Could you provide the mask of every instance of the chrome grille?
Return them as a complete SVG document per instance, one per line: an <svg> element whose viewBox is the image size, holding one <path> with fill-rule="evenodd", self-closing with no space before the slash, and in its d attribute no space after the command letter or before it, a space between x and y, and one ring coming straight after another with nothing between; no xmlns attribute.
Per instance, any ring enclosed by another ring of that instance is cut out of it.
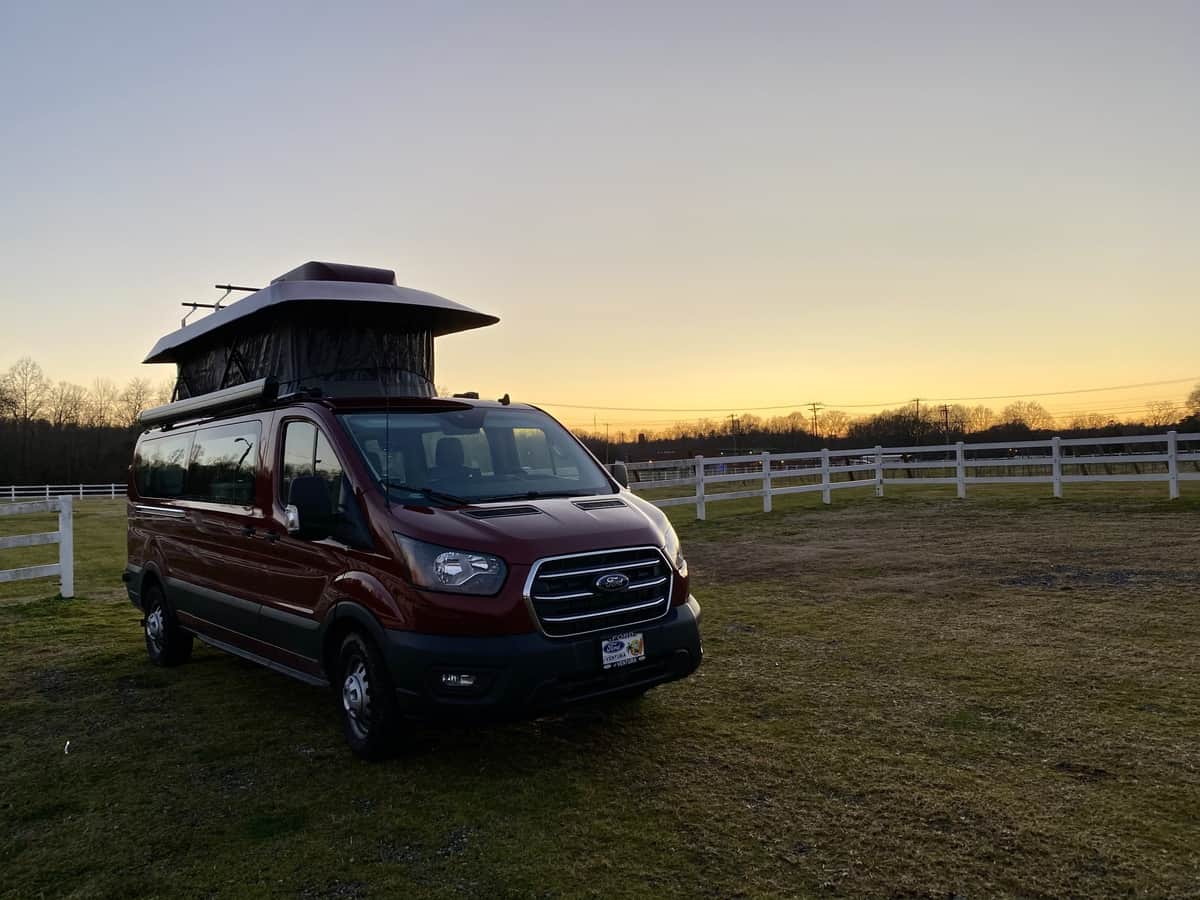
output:
<svg viewBox="0 0 1200 900"><path fill-rule="evenodd" d="M533 566L525 587L525 596L545 635L553 637L563 637L602 631L612 631L659 618L669 610L673 578L670 566L660 551L652 546L555 557L541 560ZM603 590L597 584L608 576L623 576L627 583L616 589Z"/></svg>

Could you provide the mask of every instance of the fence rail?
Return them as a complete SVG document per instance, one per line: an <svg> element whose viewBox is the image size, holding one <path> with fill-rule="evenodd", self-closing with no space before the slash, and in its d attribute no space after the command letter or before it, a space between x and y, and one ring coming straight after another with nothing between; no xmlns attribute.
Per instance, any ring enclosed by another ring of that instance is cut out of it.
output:
<svg viewBox="0 0 1200 900"><path fill-rule="evenodd" d="M738 456L652 462L629 463L630 487L637 492L691 486L695 493L672 497L647 497L656 507L695 505L697 519L705 519L708 503L762 497L764 512L770 512L774 496L820 491L825 504L831 503L834 490L873 487L877 496L883 496L886 484L955 485L958 498L965 498L970 485L993 484L1050 484L1054 497L1062 498L1064 484L1120 482L1166 482L1170 500L1180 497L1180 481L1200 481L1200 433L1172 433L1106 438L1054 438L1038 441L867 448L772 454L768 452ZM760 482L754 489L709 491L711 485Z"/></svg>
<svg viewBox="0 0 1200 900"><path fill-rule="evenodd" d="M0 486L0 502L8 501L13 502L38 498L47 500L60 496L71 496L79 498L87 498L94 497L114 499L126 496L126 484L113 482L101 484L84 484L80 483L68 484L16 485Z"/></svg>
<svg viewBox="0 0 1200 900"><path fill-rule="evenodd" d="M5 536L0 536L0 550L54 544L59 546L59 563L53 564L28 566L0 571L0 583L56 576L60 576L60 595L64 598L74 597L73 510L73 495L64 495L51 499L34 502L0 503L0 517L54 512L58 513L59 526L57 531Z"/></svg>

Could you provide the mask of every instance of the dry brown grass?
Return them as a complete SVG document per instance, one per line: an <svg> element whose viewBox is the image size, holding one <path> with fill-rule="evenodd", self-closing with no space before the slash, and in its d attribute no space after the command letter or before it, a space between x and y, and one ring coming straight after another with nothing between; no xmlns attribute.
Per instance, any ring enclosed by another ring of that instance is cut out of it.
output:
<svg viewBox="0 0 1200 900"><path fill-rule="evenodd" d="M318 897L471 896L1197 896L1200 889L1200 509L1193 498L1169 505L1156 491L1093 490L1058 504L1028 492L982 492L964 504L927 490L884 500L838 494L828 510L812 498L794 499L770 516L748 513L753 501L714 504L704 524L674 510L704 609L706 663L694 678L653 691L641 704L491 729L430 733L417 753L383 766L353 762L320 693L210 650L173 672L147 667L133 611L112 585L121 567L119 510L88 512L80 521L86 560L79 577L92 599L64 603L7 594L0 616L0 891L13 896L260 895Z"/></svg>

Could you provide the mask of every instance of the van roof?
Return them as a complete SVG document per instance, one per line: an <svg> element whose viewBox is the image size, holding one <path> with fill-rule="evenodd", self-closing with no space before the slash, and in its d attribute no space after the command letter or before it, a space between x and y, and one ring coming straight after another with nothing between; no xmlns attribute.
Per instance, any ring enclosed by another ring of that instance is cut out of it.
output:
<svg viewBox="0 0 1200 900"><path fill-rule="evenodd" d="M438 295L396 285L394 270L321 262L309 262L275 279L267 286L195 322L166 335L157 342L145 359L145 363L178 362L181 352L197 339L213 336L226 329L235 329L248 318L267 311L272 314L288 304L320 302L408 307L416 321L434 337L495 324L499 319Z"/></svg>

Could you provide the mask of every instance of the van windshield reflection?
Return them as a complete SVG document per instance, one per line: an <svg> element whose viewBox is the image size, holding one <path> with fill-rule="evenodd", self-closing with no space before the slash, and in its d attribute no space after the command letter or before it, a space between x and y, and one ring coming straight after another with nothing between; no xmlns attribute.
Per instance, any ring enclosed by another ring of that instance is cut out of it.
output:
<svg viewBox="0 0 1200 900"><path fill-rule="evenodd" d="M449 506L496 501L614 494L614 487L599 466L561 425L539 410L477 407L444 411L379 411L344 414L340 417L376 482L395 500Z"/></svg>

